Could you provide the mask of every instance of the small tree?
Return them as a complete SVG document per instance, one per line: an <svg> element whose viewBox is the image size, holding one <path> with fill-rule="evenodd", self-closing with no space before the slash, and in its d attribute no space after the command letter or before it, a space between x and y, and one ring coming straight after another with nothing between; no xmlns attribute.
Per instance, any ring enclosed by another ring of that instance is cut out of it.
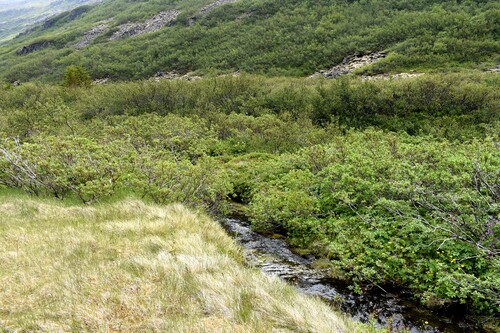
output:
<svg viewBox="0 0 500 333"><path fill-rule="evenodd" d="M83 66L79 65L71 65L66 67L66 70L63 79L63 84L64 86L73 88L77 87L90 86L91 82L90 76L86 71Z"/></svg>

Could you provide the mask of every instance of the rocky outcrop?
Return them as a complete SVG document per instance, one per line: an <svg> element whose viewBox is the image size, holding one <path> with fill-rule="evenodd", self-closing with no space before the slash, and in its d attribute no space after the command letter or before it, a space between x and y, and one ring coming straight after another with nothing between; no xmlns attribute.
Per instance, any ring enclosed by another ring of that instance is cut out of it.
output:
<svg viewBox="0 0 500 333"><path fill-rule="evenodd" d="M208 5L201 8L200 12L203 14L205 14L217 7L228 3L233 3L241 0L216 0L216 1Z"/></svg>
<svg viewBox="0 0 500 333"><path fill-rule="evenodd" d="M351 73L355 70L362 67L375 63L381 59L386 57L386 53L380 52L378 53L373 53L365 55L360 55L356 54L351 56L345 57L342 62L338 65L331 68L327 70L322 70L312 75L311 78L323 77L328 78L335 78L347 74Z"/></svg>
<svg viewBox="0 0 500 333"><path fill-rule="evenodd" d="M361 76L361 79L367 81L388 80L394 80L409 79L422 76L425 73L400 73L396 74L391 74L393 75L387 74L376 75L368 76L364 76L366 75Z"/></svg>
<svg viewBox="0 0 500 333"><path fill-rule="evenodd" d="M374 63L386 57L386 53L381 52L364 55L355 54L351 56L345 57L340 64L327 70L322 70L310 76L310 78L317 78L321 77L330 78L336 78L351 73L357 69ZM418 73L413 72L409 73L388 74L372 75L363 75L359 78L366 81L389 80L394 80L409 79L425 75L422 73Z"/></svg>
<svg viewBox="0 0 500 333"><path fill-rule="evenodd" d="M154 32L171 23L175 20L180 13L180 10L173 9L175 10L163 11L142 23L127 23L119 26L117 31L110 37L110 40L114 40L126 37L138 35L147 33Z"/></svg>
<svg viewBox="0 0 500 333"><path fill-rule="evenodd" d="M100 24L85 33L82 39L76 44L76 49L80 49L91 44L96 38L105 33L108 29L108 24Z"/></svg>
<svg viewBox="0 0 500 333"><path fill-rule="evenodd" d="M162 71L158 71L153 78L155 81L166 80L179 80L194 81L202 79L202 77L194 75L192 74L194 73L188 73L184 75L182 75L174 71L168 72L166 73Z"/></svg>
<svg viewBox="0 0 500 333"><path fill-rule="evenodd" d="M52 45L54 41L40 41L28 45L22 46L19 50L15 51L18 56L23 56L36 51L46 48Z"/></svg>

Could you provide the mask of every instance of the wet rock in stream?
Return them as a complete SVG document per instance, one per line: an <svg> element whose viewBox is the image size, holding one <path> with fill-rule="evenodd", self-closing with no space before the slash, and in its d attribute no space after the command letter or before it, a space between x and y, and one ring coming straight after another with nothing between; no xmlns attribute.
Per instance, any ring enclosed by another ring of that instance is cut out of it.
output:
<svg viewBox="0 0 500 333"><path fill-rule="evenodd" d="M330 278L326 270L317 269L312 266L314 258L301 256L292 252L284 239L267 237L252 231L250 226L247 222L234 218L228 218L221 221L222 226L235 238L244 249L244 253L248 263L258 268L265 273L276 275L297 287L301 292L321 297L338 307L344 312L348 313L356 320L363 322L373 321L377 327L391 327L392 333L404 330L414 333L436 333L483 332L465 320L459 315L453 316L436 315L431 311L420 306L415 302L410 300L409 295L400 294L396 295L378 290L373 290L362 295L355 294L337 281Z"/></svg>

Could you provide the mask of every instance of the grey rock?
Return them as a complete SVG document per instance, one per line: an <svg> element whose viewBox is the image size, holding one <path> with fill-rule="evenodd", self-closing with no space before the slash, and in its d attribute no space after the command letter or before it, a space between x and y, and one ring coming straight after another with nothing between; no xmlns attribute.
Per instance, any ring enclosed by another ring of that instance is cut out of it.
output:
<svg viewBox="0 0 500 333"><path fill-rule="evenodd" d="M393 75L387 74L376 75L368 76L364 76L366 75L361 76L361 79L367 81L389 80L396 80L409 79L422 76L425 73L400 73L396 74L391 74Z"/></svg>
<svg viewBox="0 0 500 333"><path fill-rule="evenodd" d="M142 23L127 23L119 26L117 31L110 37L110 40L115 40L126 37L131 36L139 35L147 33L154 32L159 30L163 27L167 25L172 23L177 17L180 13L180 11L176 9L165 11L161 12L149 19Z"/></svg>
<svg viewBox="0 0 500 333"><path fill-rule="evenodd" d="M324 77L329 79L352 73L356 69L372 64L387 56L385 52L381 52L364 55L358 53L344 58L342 62L338 65L326 70L322 70L310 76L312 78Z"/></svg>
<svg viewBox="0 0 500 333"><path fill-rule="evenodd" d="M105 84L109 82L109 78L104 78L102 79L97 79L92 82L92 84L96 85L100 85Z"/></svg>
<svg viewBox="0 0 500 333"><path fill-rule="evenodd" d="M76 49L80 49L91 44L96 38L105 33L108 29L108 24L101 24L94 27L90 30L86 32L81 40L76 44Z"/></svg>
<svg viewBox="0 0 500 333"><path fill-rule="evenodd" d="M497 66L488 70L490 72L496 72L496 73L500 72L500 65L497 65Z"/></svg>
<svg viewBox="0 0 500 333"><path fill-rule="evenodd" d="M19 50L15 51L18 56L23 56L36 51L46 48L52 45L54 41L40 41L28 45L22 46Z"/></svg>
<svg viewBox="0 0 500 333"><path fill-rule="evenodd" d="M162 71L158 71L153 78L155 81L166 80L179 80L194 81L202 79L202 77L194 75L193 73L189 73L182 75L174 71L168 72L166 73Z"/></svg>

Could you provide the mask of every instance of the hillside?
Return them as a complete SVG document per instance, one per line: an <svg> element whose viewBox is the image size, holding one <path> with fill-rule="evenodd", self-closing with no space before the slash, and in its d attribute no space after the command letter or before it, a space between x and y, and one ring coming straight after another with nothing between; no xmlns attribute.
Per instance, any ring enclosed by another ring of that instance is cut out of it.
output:
<svg viewBox="0 0 500 333"><path fill-rule="evenodd" d="M70 0L60 1L40 0L36 1L18 0L0 0L0 44L13 38L24 31L31 29L34 25L42 23L50 17L60 13L88 3L94 3L98 0Z"/></svg>
<svg viewBox="0 0 500 333"><path fill-rule="evenodd" d="M386 316L378 309L367 310L364 319L393 332L451 332L445 324L479 333L500 332L500 149L499 2L482 0L441 1L375 0L107 0L90 5L83 5L51 17L0 46L0 193L7 193L7 200L0 196L0 255L6 256L0 267L0 282L13 288L0 291L5 299L19 295L19 301L0 308L0 331L11 327L29 331L53 330L154 331L159 324L166 331L190 331L268 331L272 327L291 332L315 331L308 318L321 326L324 306L289 308L298 298L294 292L249 270L235 273L242 281L271 289L236 289L238 279L208 265L241 269L242 258L235 246L203 214L218 216L242 215L255 232L270 236L308 258L312 268L371 303L371 295L397 311ZM166 295L154 291L166 288L155 275L160 268L170 269L188 283ZM51 317L42 306L29 306L46 296L50 299ZM123 292L100 288L110 278ZM75 293L75 299L66 299L57 291L64 287ZM51 280L47 272L57 277L51 285L37 289L37 282ZM52 247L59 250L41 259L39 249ZM326 298L342 308L349 297ZM32 263L47 260L48 271L41 271ZM102 296L96 300L85 296L96 287ZM208 258L199 251L202 244L217 259ZM174 316L172 320L158 318L158 309ZM179 313L171 304L185 304L186 312ZM231 295L223 299L213 296L223 289ZM99 326L102 318L113 323L113 327ZM125 197L141 199L112 205ZM402 296L401 308L390 300ZM179 205L201 213L194 216ZM301 311L317 311L319 318ZM32 268L37 275L24 279ZM147 303L142 296L158 297ZM430 312L437 321L422 316ZM292 326L280 325L282 317ZM46 314L43 322L32 320ZM145 321L146 329L134 325ZM136 293L143 286L147 293Z"/></svg>
<svg viewBox="0 0 500 333"><path fill-rule="evenodd" d="M78 15L67 13L50 19L22 36L7 43L0 48L0 77L9 82L30 80L59 81L66 65L82 64L94 79L110 78L122 80L148 78L160 71L185 73L193 71L202 74L241 71L271 75L306 76L340 63L345 57L384 51L385 58L357 71L363 74L469 70L485 70L498 66L500 4L496 1L459 1L425 0L419 1L381 0L357 1L337 0L333 1L303 0L299 1L267 0L215 1L211 0L147 1L106 0L91 7L84 7Z"/></svg>

